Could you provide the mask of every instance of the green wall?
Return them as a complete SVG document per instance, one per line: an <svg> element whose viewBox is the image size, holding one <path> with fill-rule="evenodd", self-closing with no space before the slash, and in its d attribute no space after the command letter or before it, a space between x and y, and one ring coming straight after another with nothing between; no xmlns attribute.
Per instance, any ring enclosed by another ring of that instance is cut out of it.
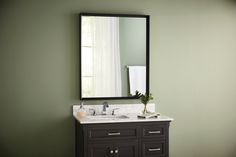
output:
<svg viewBox="0 0 236 157"><path fill-rule="evenodd" d="M236 43L236 0L207 0L203 1L193 0L126 0L77 0L57 1L53 0L43 1L11 0L0 2L0 157L74 157L74 121L72 117L72 105L79 102L78 71L79 67L78 50L78 20L76 14L83 11L93 12L151 14L151 91L154 96L158 111L175 118L170 128L170 157L236 157L236 113ZM127 103L131 101L112 101L116 103ZM100 100L86 103L100 103Z"/></svg>

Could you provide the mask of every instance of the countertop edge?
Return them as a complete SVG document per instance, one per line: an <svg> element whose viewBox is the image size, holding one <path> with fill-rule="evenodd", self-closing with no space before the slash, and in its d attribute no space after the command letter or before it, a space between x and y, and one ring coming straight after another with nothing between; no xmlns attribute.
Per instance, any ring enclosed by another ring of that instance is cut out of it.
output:
<svg viewBox="0 0 236 157"><path fill-rule="evenodd" d="M111 120L104 120L94 121L90 120L92 121L89 120L85 121L81 120L75 115L72 116L81 124L99 124L114 123L140 123L144 122L142 123L149 122L162 122L166 121L167 123L167 121L171 122L175 120L174 119L163 115L160 116L161 118L162 119L158 118L160 119L157 118L153 119L155 118L151 119L153 118L147 119L130 119L126 120L128 119Z"/></svg>

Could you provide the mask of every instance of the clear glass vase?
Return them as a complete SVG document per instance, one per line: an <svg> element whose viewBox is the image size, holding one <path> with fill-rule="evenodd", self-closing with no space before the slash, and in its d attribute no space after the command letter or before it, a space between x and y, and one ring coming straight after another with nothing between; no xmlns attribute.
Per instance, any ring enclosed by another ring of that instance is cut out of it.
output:
<svg viewBox="0 0 236 157"><path fill-rule="evenodd" d="M147 104L144 104L144 108L143 113L144 115L148 113L147 108Z"/></svg>

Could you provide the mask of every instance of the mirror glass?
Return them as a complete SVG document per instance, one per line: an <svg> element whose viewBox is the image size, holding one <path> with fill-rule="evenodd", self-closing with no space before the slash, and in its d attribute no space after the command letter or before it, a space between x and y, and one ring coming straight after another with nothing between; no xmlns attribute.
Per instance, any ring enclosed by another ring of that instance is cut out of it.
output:
<svg viewBox="0 0 236 157"><path fill-rule="evenodd" d="M81 13L80 16L81 29L80 44L81 72L80 70L81 99L96 99L111 98L115 99L126 98L134 98L136 89L137 90L142 93L148 93L149 83L149 34L149 15L126 15L104 14Z"/></svg>

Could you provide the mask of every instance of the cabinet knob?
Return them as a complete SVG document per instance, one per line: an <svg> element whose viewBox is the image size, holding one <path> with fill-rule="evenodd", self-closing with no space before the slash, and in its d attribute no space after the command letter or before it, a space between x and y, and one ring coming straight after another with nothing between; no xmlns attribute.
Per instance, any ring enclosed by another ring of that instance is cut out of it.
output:
<svg viewBox="0 0 236 157"><path fill-rule="evenodd" d="M110 150L110 154L113 154L115 152L112 150Z"/></svg>
<svg viewBox="0 0 236 157"><path fill-rule="evenodd" d="M116 154L119 152L117 148L115 151Z"/></svg>

